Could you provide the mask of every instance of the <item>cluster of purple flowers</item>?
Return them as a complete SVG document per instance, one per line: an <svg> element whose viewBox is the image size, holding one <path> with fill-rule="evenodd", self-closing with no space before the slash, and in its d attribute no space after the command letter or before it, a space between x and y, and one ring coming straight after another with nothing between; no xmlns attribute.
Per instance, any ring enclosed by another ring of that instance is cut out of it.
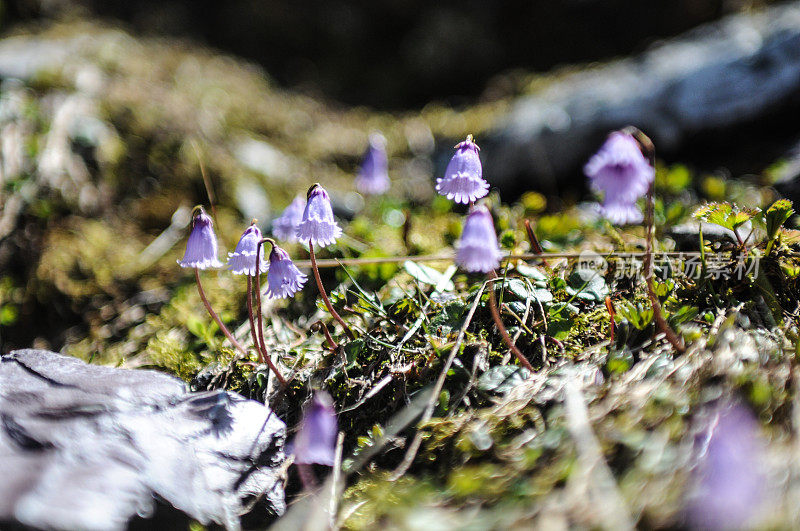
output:
<svg viewBox="0 0 800 531"><path fill-rule="evenodd" d="M486 206L474 202L488 194L489 184L484 178L478 146L471 135L458 144L442 178L437 179L436 188L438 193L456 202L470 205L461 236L456 245L456 263L468 272L490 273L499 266L502 256L491 213ZM595 190L603 194L602 214L616 224L641 222L643 216L635 203L651 189L655 173L653 166L644 155L638 141L628 131L618 131L611 134L597 153L589 160L584 169ZM287 252L270 239L264 239L254 220L242 234L234 251L228 254L227 269L234 274L252 277L267 273L267 295L272 298L289 298L303 288L308 278L295 265ZM314 265L313 246L325 247L334 243L342 234L342 229L335 220L329 196L322 186L315 184L308 190L305 200L298 195L272 224L273 234L282 241L308 243ZM296 463L333 465L337 426L332 401L326 393L317 393L305 412L304 419L294 442ZM224 266L217 258L218 248L212 220L201 207L196 207L184 257L178 262L181 267L202 270ZM390 187L385 137L376 133L371 135L355 185L360 193L373 195L385 193ZM267 260L264 259L263 243L270 243L272 247Z"/></svg>
<svg viewBox="0 0 800 531"><path fill-rule="evenodd" d="M268 281L267 296L274 298L287 298L299 291L307 281L307 276L296 267L286 251L270 240L272 247L268 260L264 260L262 232L253 222L243 233L234 251L228 254L227 268L234 274L253 276L268 271ZM313 243L323 247L334 243L343 232L334 219L328 193L316 183L309 191L307 201L300 216L295 215L301 207L297 198L276 221L276 230L283 236ZM218 246L212 220L201 207L196 207L192 222L192 228L183 259L178 262L181 267L205 270L224 266L217 258Z"/></svg>

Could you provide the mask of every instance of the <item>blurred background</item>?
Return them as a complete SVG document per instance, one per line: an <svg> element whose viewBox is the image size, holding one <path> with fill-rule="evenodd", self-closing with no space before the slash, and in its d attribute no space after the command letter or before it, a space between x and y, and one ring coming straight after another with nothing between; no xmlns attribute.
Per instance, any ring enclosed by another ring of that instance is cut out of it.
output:
<svg viewBox="0 0 800 531"><path fill-rule="evenodd" d="M226 2L180 0L127 2L115 0L20 0L4 2L6 29L19 22L51 20L70 16L96 18L123 25L138 35L184 37L258 63L282 86L350 105L363 105L390 110L418 108L436 99L460 105L510 94L514 87L506 78L514 73L545 72L561 65L599 61L641 52L655 42L732 13L767 5L767 1L723 0L655 0L647 3L618 0L514 0L488 1L472 0L429 2L416 0L342 1L231 0Z"/></svg>
<svg viewBox="0 0 800 531"><path fill-rule="evenodd" d="M411 207L428 205L454 144L472 132L481 146L486 176L503 201L525 199L534 212L556 212L591 197L580 168L610 130L633 123L654 138L660 160L669 165L679 162L709 191L721 189L716 183L744 177L794 193L800 137L800 26L799 4L721 0L656 0L644 3L609 0L423 2L419 1L173 1L15 0L0 2L0 132L2 136L0 252L0 350L34 345L73 349L81 357L124 343L124 352L141 350L154 326L146 317L159 311L183 276L174 265L190 206L209 201L201 175L201 163L219 204L219 227L224 248L233 248L242 222L257 216L268 230L270 219L312 181L326 182L341 218L353 219L366 207L351 187L370 131L379 130L387 137L394 197ZM414 234L416 251L436 251L452 242L454 235L432 240ZM395 249L373 243L374 253L395 253ZM403 219L401 202L390 219ZM365 242L383 241L362 233Z"/></svg>

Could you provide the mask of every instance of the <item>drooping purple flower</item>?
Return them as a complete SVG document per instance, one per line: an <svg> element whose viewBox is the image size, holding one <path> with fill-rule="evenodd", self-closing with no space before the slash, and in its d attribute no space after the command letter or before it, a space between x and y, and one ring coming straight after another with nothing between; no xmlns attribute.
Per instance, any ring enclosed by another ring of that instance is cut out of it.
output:
<svg viewBox="0 0 800 531"><path fill-rule="evenodd" d="M295 457L294 462L298 464L317 464L333 466L335 461L335 450L338 427L332 399L326 392L322 391L316 393L310 404L306 407L300 428L294 440L293 448Z"/></svg>
<svg viewBox="0 0 800 531"><path fill-rule="evenodd" d="M303 197L298 195L285 209L279 217L273 220L272 225L272 232L275 237L281 240L292 242L297 241L297 237L296 230L298 225L302 220L305 203Z"/></svg>
<svg viewBox="0 0 800 531"><path fill-rule="evenodd" d="M761 436L757 421L747 408L737 403L725 403L713 412L696 439L696 467L692 476L693 482L687 513L691 526L700 529L739 529L754 526L753 519L758 515L762 505L768 498L768 483L760 457L765 454L765 444Z"/></svg>
<svg viewBox="0 0 800 531"><path fill-rule="evenodd" d="M201 206L197 206L194 210L191 224L192 229L188 239L184 257L177 262L181 267L188 268L205 269L221 267L223 265L217 258L218 247L216 236L213 229L213 221L205 212Z"/></svg>
<svg viewBox="0 0 800 531"><path fill-rule="evenodd" d="M325 189L320 184L315 184L309 190L306 203L301 222L297 225L296 234L300 241L309 242L320 247L324 247L333 243L341 236L342 230L334 219L330 199Z"/></svg>
<svg viewBox="0 0 800 531"><path fill-rule="evenodd" d="M255 276L256 274L256 251L258 244L262 237L259 229L254 222L243 233L233 253L228 253L228 268L233 274ZM259 268L262 273L267 271L267 264L263 256L263 246L260 250Z"/></svg>
<svg viewBox="0 0 800 531"><path fill-rule="evenodd" d="M487 273L498 267L501 255L491 215L486 207L482 205L478 205L471 210L466 219L461 237L457 245L456 263L466 271Z"/></svg>
<svg viewBox="0 0 800 531"><path fill-rule="evenodd" d="M358 175L355 180L355 184L358 191L363 194L370 195L377 195L385 193L390 188L390 180L388 174L388 159L386 151L386 140L380 133L372 133L369 138L369 146L364 156L361 168Z"/></svg>
<svg viewBox="0 0 800 531"><path fill-rule="evenodd" d="M436 189L438 193L456 202L466 204L474 201L488 194L489 185L482 177L482 166L478 152L479 148L473 141L472 135L468 135L466 140L455 146L456 152L447 165L444 177L437 179Z"/></svg>
<svg viewBox="0 0 800 531"><path fill-rule="evenodd" d="M300 290L306 282L307 276L299 271L290 258L287 252L281 248L273 244L272 250L269 257L269 269L267 277L268 286L266 293L270 298L285 298L293 296L296 292Z"/></svg>
<svg viewBox="0 0 800 531"><path fill-rule="evenodd" d="M646 194L655 176L655 171L643 154L637 141L630 133L623 131L612 132L600 149L588 162L584 167L584 173L592 180L592 186L595 190L604 194L604 198L601 213L614 224L637 223L642 221L642 214L635 202Z"/></svg>

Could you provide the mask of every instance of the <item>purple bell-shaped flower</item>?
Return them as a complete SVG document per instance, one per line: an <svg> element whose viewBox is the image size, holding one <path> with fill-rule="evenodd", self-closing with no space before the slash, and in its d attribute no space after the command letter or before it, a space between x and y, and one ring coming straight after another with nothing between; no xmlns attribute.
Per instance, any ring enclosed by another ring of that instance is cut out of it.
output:
<svg viewBox="0 0 800 531"><path fill-rule="evenodd" d="M315 184L309 190L306 203L301 222L297 225L296 234L300 241L309 242L317 246L322 247L335 243L336 239L341 236L342 230L334 219L329 196L321 185Z"/></svg>
<svg viewBox="0 0 800 531"><path fill-rule="evenodd" d="M205 212L202 206L196 206L193 212L193 218L191 223L192 229L187 242L185 253L183 259L178 261L179 266L186 268L194 268L203 270L211 268L217 268L223 265L217 258L218 248L216 236L213 229L213 221Z"/></svg>
<svg viewBox="0 0 800 531"><path fill-rule="evenodd" d="M295 457L294 462L298 464L317 464L333 466L335 461L335 449L338 430L336 417L331 398L324 390L316 393L310 404L306 408L300 428L294 440L293 448Z"/></svg>
<svg viewBox="0 0 800 531"><path fill-rule="evenodd" d="M631 134L623 131L617 131L610 134L607 140L596 154L592 156L584 168L584 172L592 180L592 186L595 190L604 194L603 204L600 210L603 216L615 224L640 223L644 217L636 204L637 200L646 194L655 177L655 171L641 151L639 144Z"/></svg>
<svg viewBox="0 0 800 531"><path fill-rule="evenodd" d="M457 244L456 264L467 271L487 273L498 267L502 254L499 248L498 241L490 212L484 205L478 205L471 210L467 217L461 237Z"/></svg>
<svg viewBox="0 0 800 531"><path fill-rule="evenodd" d="M710 416L705 427L696 438L696 465L693 472L687 514L692 528L713 530L758 528L757 520L766 502L770 499L769 482L762 459L766 449L757 419L746 407L737 402L721 404Z"/></svg>
<svg viewBox="0 0 800 531"><path fill-rule="evenodd" d="M364 156L361 168L358 175L355 180L355 186L360 193L367 195L377 195L385 193L390 188L390 180L388 174L388 159L386 151L386 140L380 133L372 133L369 138L369 146Z"/></svg>
<svg viewBox="0 0 800 531"><path fill-rule="evenodd" d="M307 276L299 271L292 261L287 252L274 244L269 257L269 269L267 277L268 287L266 293L270 298L286 298L292 296L303 287L307 280Z"/></svg>
<svg viewBox="0 0 800 531"><path fill-rule="evenodd" d="M228 253L228 268L234 274L241 275L256 276L256 250L261 239L261 233L254 221L243 233L233 253ZM261 256L259 260L259 268L262 273L267 271L267 265L263 257L263 248L260 250Z"/></svg>
<svg viewBox="0 0 800 531"><path fill-rule="evenodd" d="M297 196L284 210L280 216L272 221L272 232L275 237L283 241L293 242L297 240L297 227L302 220L305 205L305 201L302 196Z"/></svg>
<svg viewBox="0 0 800 531"><path fill-rule="evenodd" d="M473 141L472 135L468 135L467 139L455 146L456 152L447 165L444 177L437 179L436 189L438 193L458 203L467 204L487 195L490 186L482 177L482 167L479 155L479 147Z"/></svg>

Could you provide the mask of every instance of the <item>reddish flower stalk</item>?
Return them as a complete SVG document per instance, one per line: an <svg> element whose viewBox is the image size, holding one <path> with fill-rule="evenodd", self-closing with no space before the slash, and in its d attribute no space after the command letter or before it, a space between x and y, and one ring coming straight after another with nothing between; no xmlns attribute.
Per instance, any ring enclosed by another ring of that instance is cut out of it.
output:
<svg viewBox="0 0 800 531"><path fill-rule="evenodd" d="M685 347L683 341L669 325L664 317L660 303L655 292L653 276L653 242L655 233L654 210L655 206L654 181L649 186L646 197L646 209L644 222L646 233L646 246L643 264L648 296L653 310L653 316L657 326L676 350L681 353L685 351ZM651 166L655 167L655 147L650 138L638 129L631 127L626 129L635 137Z"/></svg>
<svg viewBox="0 0 800 531"><path fill-rule="evenodd" d="M610 341L613 343L615 339L615 328L616 330L615 321L615 309L612 302L610 297L607 296L605 299L605 305L609 314L610 320Z"/></svg>
<svg viewBox="0 0 800 531"><path fill-rule="evenodd" d="M253 286L252 277L248 275L247 278L247 308L250 327L250 332L254 347L258 353L260 362L265 363L265 354L261 347L257 334L253 309Z"/></svg>
<svg viewBox="0 0 800 531"><path fill-rule="evenodd" d="M270 369L274 372L282 387L285 387L289 384L272 361L267 351L263 336L263 329L262 306L261 293L260 274L258 274L260 265L261 247L265 241L273 241L261 239L257 244L256 259L256 289L257 311L257 325L260 349L263 357Z"/></svg>
<svg viewBox="0 0 800 531"><path fill-rule="evenodd" d="M346 334L350 340L354 340L355 336L353 332L333 307L330 301L323 285L321 279L317 266L314 251L313 243L309 240L309 250L312 269L317 286L324 303L331 316L342 326Z"/></svg>
<svg viewBox="0 0 800 531"><path fill-rule="evenodd" d="M544 252L532 228L529 220L525 218L524 224L531 248L532 252L537 254L541 256ZM548 268L550 267L545 258L541 258L543 265Z"/></svg>
<svg viewBox="0 0 800 531"><path fill-rule="evenodd" d="M522 365L531 372L535 371L533 367L524 355L514 343L503 324L498 308L494 292L494 287L489 289L490 304L490 308L495 324L503 339L506 345L517 358ZM498 278L493 269L487 276L490 280Z"/></svg>
<svg viewBox="0 0 800 531"><path fill-rule="evenodd" d="M201 282L198 268L194 268L196 282L201 299L208 313L217 324L220 329L234 347L247 357L247 352L242 346L234 337L218 316L211 306L204 292Z"/></svg>
<svg viewBox="0 0 800 531"><path fill-rule="evenodd" d="M332 337L328 329L327 325L322 321L318 321L312 325L312 330L316 330L321 329L331 350L334 351L338 349L338 345Z"/></svg>

